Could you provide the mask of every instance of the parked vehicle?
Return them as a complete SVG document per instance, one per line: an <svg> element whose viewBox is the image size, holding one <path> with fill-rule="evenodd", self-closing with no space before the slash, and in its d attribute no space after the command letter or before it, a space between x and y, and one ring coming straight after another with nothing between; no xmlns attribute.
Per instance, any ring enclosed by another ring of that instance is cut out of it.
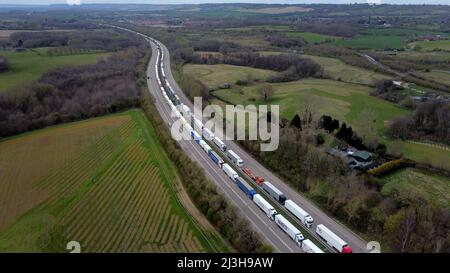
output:
<svg viewBox="0 0 450 273"><path fill-rule="evenodd" d="M180 103L177 107L183 116L187 118L190 117L191 112L190 111L189 107L184 104Z"/></svg>
<svg viewBox="0 0 450 273"><path fill-rule="evenodd" d="M203 131L203 123L198 119L192 115L191 118L192 127L199 133L201 134L203 133L202 129Z"/></svg>
<svg viewBox="0 0 450 273"><path fill-rule="evenodd" d="M277 201L281 204L283 204L284 205L286 198L284 194L280 191L273 185L270 182L266 181L262 183L262 187L265 192L266 192Z"/></svg>
<svg viewBox="0 0 450 273"><path fill-rule="evenodd" d="M304 238L303 234L293 225L282 215L281 214L277 214L276 216L275 214L275 221L278 226L296 243L298 247L301 247L302 242Z"/></svg>
<svg viewBox="0 0 450 273"><path fill-rule="evenodd" d="M191 136L194 141L198 143L200 142L201 139L202 141L202 138L196 131L192 130L191 132Z"/></svg>
<svg viewBox="0 0 450 273"><path fill-rule="evenodd" d="M314 244L311 240L307 239L302 242L302 250L306 253L324 253L321 249Z"/></svg>
<svg viewBox="0 0 450 273"><path fill-rule="evenodd" d="M214 144L218 147L219 147L221 151L225 152L227 149L226 145L224 143L221 139L216 136L215 136L213 140Z"/></svg>
<svg viewBox="0 0 450 273"><path fill-rule="evenodd" d="M305 211L299 206L294 202L291 200L286 200L284 205L289 212L291 213L302 222L305 226L309 228L312 227L313 222L313 218Z"/></svg>
<svg viewBox="0 0 450 273"><path fill-rule="evenodd" d="M187 134L188 137L190 135L192 138L192 134L193 130L191 126L187 123L183 125L184 130Z"/></svg>
<svg viewBox="0 0 450 273"><path fill-rule="evenodd" d="M243 168L242 171L253 180L255 179L255 175L254 177L253 173L250 168Z"/></svg>
<svg viewBox="0 0 450 273"><path fill-rule="evenodd" d="M202 149L208 154L210 150L212 150L210 146L203 140L200 140L199 143Z"/></svg>
<svg viewBox="0 0 450 273"><path fill-rule="evenodd" d="M238 176L235 180L236 183L239 188L251 199L253 199L253 197L256 193L256 192L243 178Z"/></svg>
<svg viewBox="0 0 450 273"><path fill-rule="evenodd" d="M226 153L227 156L236 166L241 167L243 166L243 162L241 158L233 151L232 150L228 150Z"/></svg>
<svg viewBox="0 0 450 273"><path fill-rule="evenodd" d="M325 242L336 250L341 253L352 253L352 249L348 246L348 244L334 233L322 224L318 224L316 228L316 232Z"/></svg>
<svg viewBox="0 0 450 273"><path fill-rule="evenodd" d="M222 169L227 175L231 180L235 181L236 177L238 177L238 174L237 173L232 167L225 163L225 164L222 165Z"/></svg>
<svg viewBox="0 0 450 273"><path fill-rule="evenodd" d="M202 133L203 131L203 134L204 138L208 140L208 141L212 141L214 139L214 135L208 128L204 127Z"/></svg>
<svg viewBox="0 0 450 273"><path fill-rule="evenodd" d="M214 163L221 167L224 162L220 156L215 152L211 149L208 153L208 154Z"/></svg>
<svg viewBox="0 0 450 273"><path fill-rule="evenodd" d="M272 220L275 220L275 215L277 215L277 212L272 205L265 200L260 194L256 194L253 196L253 200L256 205Z"/></svg>

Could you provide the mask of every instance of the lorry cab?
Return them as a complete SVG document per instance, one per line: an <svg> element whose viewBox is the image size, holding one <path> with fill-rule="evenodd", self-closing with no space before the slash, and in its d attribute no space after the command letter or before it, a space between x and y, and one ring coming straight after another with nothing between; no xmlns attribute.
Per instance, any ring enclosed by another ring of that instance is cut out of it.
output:
<svg viewBox="0 0 450 273"><path fill-rule="evenodd" d="M300 247L302 246L302 242L303 242L305 238L304 238L303 234L299 233L301 234L297 234L295 237L295 243Z"/></svg>
<svg viewBox="0 0 450 273"><path fill-rule="evenodd" d="M273 222L275 220L275 216L278 214L276 210L274 209L273 208L270 212L270 218Z"/></svg>
<svg viewBox="0 0 450 273"><path fill-rule="evenodd" d="M313 218L309 215L305 218L305 224L308 228L312 227L312 226L314 222Z"/></svg>
<svg viewBox="0 0 450 273"><path fill-rule="evenodd" d="M240 159L239 158L236 162L236 165L239 167L243 167L243 161Z"/></svg>
<svg viewBox="0 0 450 273"><path fill-rule="evenodd" d="M348 245L344 245L346 246L343 246L341 253L352 253L352 251L351 247L348 246Z"/></svg>

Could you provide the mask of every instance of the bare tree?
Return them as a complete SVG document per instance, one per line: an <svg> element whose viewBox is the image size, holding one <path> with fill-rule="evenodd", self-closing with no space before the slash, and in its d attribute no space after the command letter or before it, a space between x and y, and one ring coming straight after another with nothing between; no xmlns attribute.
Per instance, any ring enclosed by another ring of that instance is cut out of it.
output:
<svg viewBox="0 0 450 273"><path fill-rule="evenodd" d="M258 93L260 93L262 97L262 99L266 102L271 99L274 93L274 89L273 89L272 85L268 84L262 84L258 89Z"/></svg>

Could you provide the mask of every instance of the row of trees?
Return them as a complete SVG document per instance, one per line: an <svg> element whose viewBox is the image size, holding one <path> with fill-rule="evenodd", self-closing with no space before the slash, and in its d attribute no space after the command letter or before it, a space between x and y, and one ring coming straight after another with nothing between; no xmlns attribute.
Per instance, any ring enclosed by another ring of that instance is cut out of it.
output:
<svg viewBox="0 0 450 273"><path fill-rule="evenodd" d="M0 56L0 73L7 71L10 69L10 65L8 59L6 57Z"/></svg>
<svg viewBox="0 0 450 273"><path fill-rule="evenodd" d="M241 141L240 144L267 166L278 174L299 191L306 192L324 208L339 218L361 231L379 235L384 243L388 244L393 251L406 252L450 252L450 212L445 209L438 208L422 199L399 192L395 192L387 196L381 194L378 179L370 176L357 176L350 171L344 162L328 154L323 150L317 147L317 135L321 133L310 126L304 126L300 130L298 124L303 120L297 116L288 125L280 129L280 140L278 150L271 152L260 152L259 143L254 141ZM326 130L332 130L338 127L335 120L326 118Z"/></svg>
<svg viewBox="0 0 450 273"><path fill-rule="evenodd" d="M192 46L195 51L203 51L220 52L224 54L232 52L237 52L246 48L238 44L231 42L227 41L209 40L200 40L191 43Z"/></svg>
<svg viewBox="0 0 450 273"><path fill-rule="evenodd" d="M295 80L316 75L322 71L321 67L311 59L303 58L293 54L287 54L271 55L265 56L258 53L250 52L241 52L239 53L235 53L223 54L222 56L212 55L202 55L196 54L192 61L193 63L206 64L220 64L218 63L242 66L247 66L257 68L273 70L280 72L282 72L268 80L271 82L282 82Z"/></svg>
<svg viewBox="0 0 450 273"><path fill-rule="evenodd" d="M307 41L305 40L301 37L291 37L277 33L275 33L268 36L267 39L273 47L274 46L284 48L296 48L301 47L307 45Z"/></svg>
<svg viewBox="0 0 450 273"><path fill-rule="evenodd" d="M7 91L0 94L0 136L3 137L45 127L50 125L103 115L139 105L140 97L140 90L137 85L137 77L136 66L139 60L143 55L143 51L137 48L131 48L125 51L119 52L106 59L100 60L97 64L58 69L44 74L40 80L29 85Z"/></svg>
<svg viewBox="0 0 450 273"><path fill-rule="evenodd" d="M446 101L435 99L423 103L419 105L412 115L395 119L388 128L387 132L391 137L403 139L417 139L432 140L442 142L449 144L450 142L450 103Z"/></svg>
<svg viewBox="0 0 450 273"><path fill-rule="evenodd" d="M127 33L110 32L100 31L69 31L59 32L42 31L38 32L16 32L10 35L10 42L12 46L29 48L44 47L67 47L83 49L93 49L109 51L116 51L131 47L135 47L140 46L141 42L138 38Z"/></svg>

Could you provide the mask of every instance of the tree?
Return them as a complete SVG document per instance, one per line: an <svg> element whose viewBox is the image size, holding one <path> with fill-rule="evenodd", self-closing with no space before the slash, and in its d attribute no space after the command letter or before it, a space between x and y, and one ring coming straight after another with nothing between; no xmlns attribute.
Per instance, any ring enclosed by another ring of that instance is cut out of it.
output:
<svg viewBox="0 0 450 273"><path fill-rule="evenodd" d="M332 124L332 120L331 116L323 115L320 119L320 128L324 129L330 133L332 132L332 128L331 130Z"/></svg>
<svg viewBox="0 0 450 273"><path fill-rule="evenodd" d="M258 88L258 91L261 95L263 100L266 102L271 99L272 95L273 97L274 90L272 86L273 85L268 84L264 84Z"/></svg>
<svg viewBox="0 0 450 273"><path fill-rule="evenodd" d="M339 130L336 134L336 137L340 139L345 139L347 135L347 126L345 122L343 122Z"/></svg>
<svg viewBox="0 0 450 273"><path fill-rule="evenodd" d="M290 126L297 128L297 129L302 130L301 120L299 115L297 113L293 118L290 123Z"/></svg>
<svg viewBox="0 0 450 273"><path fill-rule="evenodd" d="M358 116L357 123L359 124L358 129L358 135L360 135L365 145L371 149L375 149L375 148L378 144L378 138L376 130L376 121L377 115L373 110L369 109L365 109L359 113Z"/></svg>
<svg viewBox="0 0 450 273"><path fill-rule="evenodd" d="M8 71L10 69L10 65L7 59L5 58L7 57L0 56L0 73L3 72Z"/></svg>
<svg viewBox="0 0 450 273"><path fill-rule="evenodd" d="M375 84L375 90L376 94L382 94L393 90L394 89L394 85L392 80L378 80Z"/></svg>

